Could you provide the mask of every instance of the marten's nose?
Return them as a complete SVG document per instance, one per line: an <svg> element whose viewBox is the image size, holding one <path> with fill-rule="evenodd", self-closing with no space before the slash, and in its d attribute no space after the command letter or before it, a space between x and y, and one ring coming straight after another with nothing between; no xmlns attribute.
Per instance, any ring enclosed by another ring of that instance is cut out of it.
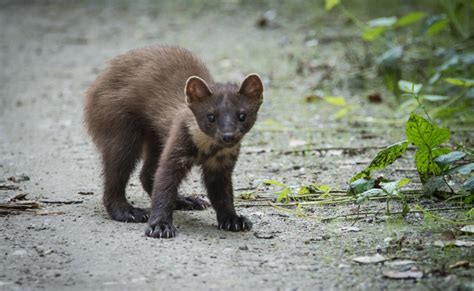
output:
<svg viewBox="0 0 474 291"><path fill-rule="evenodd" d="M223 141L227 143L232 142L235 140L235 136L234 133L223 133L222 137Z"/></svg>

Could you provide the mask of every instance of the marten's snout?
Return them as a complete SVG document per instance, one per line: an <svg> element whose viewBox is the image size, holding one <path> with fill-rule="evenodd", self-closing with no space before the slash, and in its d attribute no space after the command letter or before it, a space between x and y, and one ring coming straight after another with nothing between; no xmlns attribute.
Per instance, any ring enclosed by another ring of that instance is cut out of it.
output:
<svg viewBox="0 0 474 291"><path fill-rule="evenodd" d="M236 138L236 135L234 133L230 132L231 133L223 133L222 136L222 140L226 143L231 143L235 142Z"/></svg>

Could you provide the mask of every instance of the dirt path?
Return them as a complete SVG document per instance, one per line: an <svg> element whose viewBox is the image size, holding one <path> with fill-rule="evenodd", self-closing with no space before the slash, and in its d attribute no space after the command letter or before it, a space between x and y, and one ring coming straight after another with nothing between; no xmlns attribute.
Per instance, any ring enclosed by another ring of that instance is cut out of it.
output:
<svg viewBox="0 0 474 291"><path fill-rule="evenodd" d="M249 72L259 72L267 82L266 100L258 125L248 138L234 177L237 196L250 191L265 204L273 198L273 188L262 185L263 179L276 179L294 186L317 182L330 185L334 189L345 189L352 174L366 164L375 151L370 149L355 153L347 150L309 151L305 154L282 154L278 152L297 149L383 145L400 140L403 131L389 126L334 119L335 108L329 105L304 103L304 98L315 86L333 95L343 94L367 116L393 116L389 106L364 107L362 89L349 95L350 66L344 58L345 43L341 42L321 43L315 46L310 41L320 36L341 35L340 28L321 25L309 29L294 17L262 29L254 24L264 9L251 6L240 8L231 2L221 5L218 14L213 6L183 2L175 7L116 1L114 6L85 1L80 5L21 5L0 1L0 163L0 180L22 172L31 178L18 184L20 190L0 190L1 201L21 192L27 192L29 199L77 201L77 204L43 204L44 216L27 213L1 216L0 251L0 290L133 289L289 289L418 289L472 287L472 269L441 269L462 259L473 261L473 248L450 248L442 250L431 245L443 227L434 222L427 225L417 213L404 220L381 217L352 221L340 220L325 222L315 219L303 219L271 207L242 207L257 202L238 199L239 210L254 222L254 231L247 233L229 233L217 230L213 211L193 212L177 212L174 220L180 234L173 240L144 238L144 225L117 223L108 218L101 205L101 183L99 158L82 127L82 97L85 90L107 59L129 49L157 43L174 44L189 48L206 60L216 79L236 81ZM351 260L357 255L373 255L378 251L389 257L403 257L415 260L414 266L426 274L419 280L391 280L383 278L382 271L392 268L387 264L359 265ZM307 211L321 217L330 217L356 209L353 204L317 206ZM128 189L129 197L135 204L147 206L149 202L134 176ZM182 188L184 194L205 194L199 182L199 173L194 172ZM387 173L393 176L414 175L407 161L402 161ZM372 202L364 209L384 211L385 203ZM326 78L335 80L332 87L316 86ZM313 66L303 67L298 63L306 64L313 59ZM390 241L399 242L399 248L394 248ZM303 142L306 146L289 147ZM94 195L80 195L81 190Z"/></svg>

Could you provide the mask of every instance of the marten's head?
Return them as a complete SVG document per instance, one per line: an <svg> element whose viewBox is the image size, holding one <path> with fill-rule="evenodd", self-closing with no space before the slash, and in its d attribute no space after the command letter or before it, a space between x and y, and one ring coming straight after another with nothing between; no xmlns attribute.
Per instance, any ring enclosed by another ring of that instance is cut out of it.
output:
<svg viewBox="0 0 474 291"><path fill-rule="evenodd" d="M260 77L256 74L250 74L244 80L241 85L231 84L208 83L199 77L195 76L189 77L185 85L186 102L193 113L196 121L201 131L214 140L216 144L225 147L230 147L238 143L247 132L251 129L255 122L257 117L257 113L263 100L263 85Z"/></svg>

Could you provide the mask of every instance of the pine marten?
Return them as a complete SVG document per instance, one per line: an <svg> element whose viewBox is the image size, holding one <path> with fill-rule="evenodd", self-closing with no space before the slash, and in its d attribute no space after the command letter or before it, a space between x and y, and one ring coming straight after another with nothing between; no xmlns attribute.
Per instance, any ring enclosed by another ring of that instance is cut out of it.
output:
<svg viewBox="0 0 474 291"><path fill-rule="evenodd" d="M194 164L199 166L209 199L216 212L219 229L233 231L249 231L253 225L247 218L236 213L233 201L232 172L238 157L242 138L253 126L263 99L263 86L261 78L256 74L249 74L240 84L215 82L203 62L191 52L183 48L167 46L154 46L130 51L111 60L107 68L99 74L86 93L85 112L85 121L88 131L102 156L104 181L103 203L112 220L127 222L148 222L146 236L157 238L170 238L176 235L172 217L174 209L190 209L201 210L208 207L209 203L203 199L178 195L178 187ZM131 174L140 158L144 160L139 179L144 189L151 196L151 212L134 207L126 200L125 189Z"/></svg>

